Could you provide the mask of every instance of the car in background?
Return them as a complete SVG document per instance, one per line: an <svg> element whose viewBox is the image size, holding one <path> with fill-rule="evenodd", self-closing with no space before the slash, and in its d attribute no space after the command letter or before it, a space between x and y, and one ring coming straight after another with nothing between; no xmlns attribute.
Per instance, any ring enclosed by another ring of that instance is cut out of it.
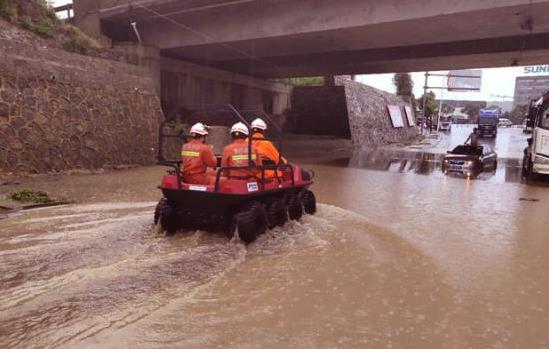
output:
<svg viewBox="0 0 549 349"><path fill-rule="evenodd" d="M445 116L441 116L439 120L439 131L446 132L447 132L451 131L452 123L452 118L450 117Z"/></svg>
<svg viewBox="0 0 549 349"><path fill-rule="evenodd" d="M504 118L500 118L498 123L498 127L510 127L514 124L508 119Z"/></svg>
<svg viewBox="0 0 549 349"><path fill-rule="evenodd" d="M497 169L497 154L489 144L483 144L479 146L467 145L459 145L452 150L447 152L442 161L442 170L444 174L460 174L465 176L468 178L474 178L483 172L494 171Z"/></svg>

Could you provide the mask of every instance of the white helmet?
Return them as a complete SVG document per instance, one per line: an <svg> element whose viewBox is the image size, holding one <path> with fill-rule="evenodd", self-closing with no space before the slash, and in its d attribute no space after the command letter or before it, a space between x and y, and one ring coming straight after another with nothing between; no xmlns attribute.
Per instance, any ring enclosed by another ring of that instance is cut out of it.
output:
<svg viewBox="0 0 549 349"><path fill-rule="evenodd" d="M251 126L252 128L256 128L265 131L267 128L267 124L261 118L256 118L251 124Z"/></svg>
<svg viewBox="0 0 549 349"><path fill-rule="evenodd" d="M208 127L202 123L200 122L198 122L191 127L190 133L193 134L204 135L202 136L208 135Z"/></svg>
<svg viewBox="0 0 549 349"><path fill-rule="evenodd" d="M247 136L249 135L249 132L247 127L241 122L236 122L232 127L230 131L231 134L239 132Z"/></svg>

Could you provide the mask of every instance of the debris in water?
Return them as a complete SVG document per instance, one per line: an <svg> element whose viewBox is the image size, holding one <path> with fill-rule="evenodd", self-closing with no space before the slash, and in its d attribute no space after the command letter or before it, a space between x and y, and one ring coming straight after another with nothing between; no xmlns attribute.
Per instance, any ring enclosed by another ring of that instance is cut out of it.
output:
<svg viewBox="0 0 549 349"><path fill-rule="evenodd" d="M519 197L519 201L525 201L534 202L538 202L541 200L534 198L525 198L521 197L520 199Z"/></svg>

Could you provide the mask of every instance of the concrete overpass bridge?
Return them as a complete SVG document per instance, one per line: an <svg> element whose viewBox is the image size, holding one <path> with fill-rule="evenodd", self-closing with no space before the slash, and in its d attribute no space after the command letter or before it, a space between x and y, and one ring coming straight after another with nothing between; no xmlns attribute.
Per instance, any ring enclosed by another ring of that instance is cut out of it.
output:
<svg viewBox="0 0 549 349"><path fill-rule="evenodd" d="M159 93L166 114L177 113L179 106L200 103L229 103L243 109L261 109L280 116L290 107L291 88L269 78L351 74L362 74L522 65L549 63L549 0L286 0L74 0L75 23L85 31L98 37L106 37L118 46L135 55L138 63L149 67ZM343 91L326 91L326 95L316 93L311 96L316 102L303 104L327 103L311 113L310 117L300 114L298 120L309 120L303 128L308 132L322 124L328 130L343 129L338 135L347 134L355 127L347 121L351 109L364 110L347 106L339 98L335 108L330 108L327 101L342 95ZM388 99L370 90L362 93L378 95L377 112L388 130L392 131L382 101ZM346 108L348 115L337 116L328 110ZM353 100L365 100L364 95Z"/></svg>
<svg viewBox="0 0 549 349"><path fill-rule="evenodd" d="M421 0L417 1L395 0L376 1L372 0L181 0L91 0L74 0L77 23L87 23L88 30L103 34L116 41L137 41L130 23L135 21L144 44L158 47L162 56L196 63L242 74L266 78L339 74L380 73L403 71L413 71L537 64L549 62L549 0Z"/></svg>

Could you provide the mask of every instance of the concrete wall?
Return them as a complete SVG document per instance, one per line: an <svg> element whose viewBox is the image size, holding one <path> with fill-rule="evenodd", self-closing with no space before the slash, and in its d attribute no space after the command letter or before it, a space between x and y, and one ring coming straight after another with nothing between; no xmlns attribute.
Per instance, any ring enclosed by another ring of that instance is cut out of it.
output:
<svg viewBox="0 0 549 349"><path fill-rule="evenodd" d="M308 86L304 87L295 87L292 93L292 110L291 115L286 126L287 129L300 134L332 135L344 138L351 138L349 126L345 93L345 88L342 86Z"/></svg>
<svg viewBox="0 0 549 349"><path fill-rule="evenodd" d="M336 85L342 86L345 90L345 94L350 128L352 136L352 141L355 148L366 146L367 147L406 141L418 135L417 127L408 125L407 120L404 120L404 128L393 128L387 109L387 105L398 105L402 107L407 105L400 97L354 81L347 79L336 77Z"/></svg>
<svg viewBox="0 0 549 349"><path fill-rule="evenodd" d="M351 138L354 148L373 146L406 141L416 136L419 131L414 127L410 127L405 119L405 128L393 128L387 109L387 105L398 105L403 107L407 104L400 98L394 95L348 79L337 77L335 81L335 86L301 87L294 88L292 102L292 114L293 123L288 124L293 127L292 131L305 134L331 135L346 138Z"/></svg>
<svg viewBox="0 0 549 349"><path fill-rule="evenodd" d="M154 164L158 125L162 117L159 100L146 70L136 66L108 60L73 54L40 44L26 43L21 41L0 39L0 130L0 171L40 173L80 168L84 169L133 165Z"/></svg>
<svg viewBox="0 0 549 349"><path fill-rule="evenodd" d="M290 99L291 87L283 84L268 80L264 80L224 71L187 62L161 57L159 66L161 70L160 74L161 98L162 106L167 117L171 117L181 109L201 104L212 105L220 105L231 104L238 109L257 110L263 110L275 116L280 116L290 107ZM210 123L220 125L231 125L235 120L231 118L224 118L220 115ZM194 122L196 118L183 118L189 123Z"/></svg>

